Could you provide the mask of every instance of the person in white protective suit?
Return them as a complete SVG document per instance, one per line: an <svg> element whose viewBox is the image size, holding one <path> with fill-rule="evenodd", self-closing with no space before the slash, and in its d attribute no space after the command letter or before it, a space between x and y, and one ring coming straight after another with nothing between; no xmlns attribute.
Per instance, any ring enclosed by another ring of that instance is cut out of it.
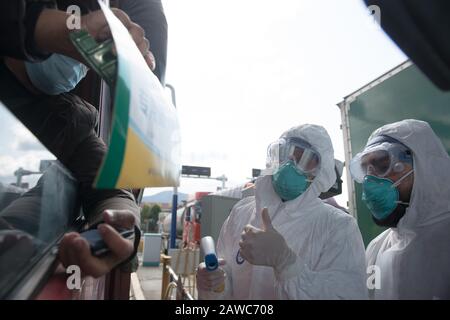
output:
<svg viewBox="0 0 450 320"><path fill-rule="evenodd" d="M364 150L353 158L350 169L353 179L363 184L363 198L371 212L373 219L379 226L391 227L371 241L366 251L367 264L373 268L373 285L368 294L371 299L450 299L450 158L440 140L426 122L415 120L404 120L381 127L371 135Z"/></svg>
<svg viewBox="0 0 450 320"><path fill-rule="evenodd" d="M204 263L199 264L197 275L197 284L200 299L367 299L365 256L363 241L354 218L338 209L322 202L318 197L321 193L329 190L336 180L333 148L329 135L323 127L306 124L287 130L277 142L270 145L268 149L268 168L263 176L257 178L255 195L243 199L234 206L229 216L223 225L217 243L217 254L221 259L221 267L211 272L206 269Z"/></svg>

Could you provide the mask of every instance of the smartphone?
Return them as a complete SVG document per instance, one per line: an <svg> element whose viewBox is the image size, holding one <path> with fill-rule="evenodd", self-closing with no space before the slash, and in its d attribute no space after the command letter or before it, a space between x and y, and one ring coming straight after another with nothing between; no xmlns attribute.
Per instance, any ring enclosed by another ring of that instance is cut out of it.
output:
<svg viewBox="0 0 450 320"><path fill-rule="evenodd" d="M91 253L95 256L101 256L109 252L109 249L106 244L103 240L100 234L97 229L93 229L80 233L81 236L87 240L90 246ZM117 230L122 237L129 240L133 240L135 235L135 229L126 229L124 230Z"/></svg>

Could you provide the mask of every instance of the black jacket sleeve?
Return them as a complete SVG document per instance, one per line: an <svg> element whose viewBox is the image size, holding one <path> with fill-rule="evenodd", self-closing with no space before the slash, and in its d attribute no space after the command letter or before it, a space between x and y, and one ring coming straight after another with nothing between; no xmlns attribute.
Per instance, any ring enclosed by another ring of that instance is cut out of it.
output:
<svg viewBox="0 0 450 320"><path fill-rule="evenodd" d="M50 0L14 0L12 1L0 1L0 55L12 57L25 60L38 60L48 57L47 53L38 51L34 39L34 31L37 20L43 9L55 7L55 2Z"/></svg>

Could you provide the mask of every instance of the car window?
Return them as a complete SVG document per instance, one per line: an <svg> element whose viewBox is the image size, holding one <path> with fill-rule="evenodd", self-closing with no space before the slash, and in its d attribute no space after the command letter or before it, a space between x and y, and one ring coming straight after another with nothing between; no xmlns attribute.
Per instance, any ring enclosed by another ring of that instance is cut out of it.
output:
<svg viewBox="0 0 450 320"><path fill-rule="evenodd" d="M73 222L79 211L77 200L77 183L71 175L39 141L8 110L4 105L0 103L0 117L1 121L0 132L0 297L5 296L33 265L38 261Z"/></svg>

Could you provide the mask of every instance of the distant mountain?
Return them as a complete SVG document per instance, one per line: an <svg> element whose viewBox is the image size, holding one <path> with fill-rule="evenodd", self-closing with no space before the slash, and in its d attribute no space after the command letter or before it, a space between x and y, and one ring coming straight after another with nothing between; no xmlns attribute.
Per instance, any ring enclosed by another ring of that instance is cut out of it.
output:
<svg viewBox="0 0 450 320"><path fill-rule="evenodd" d="M147 203L165 203L172 204L172 200L173 192L171 191L163 191L156 194L148 196L144 196L142 200L142 202ZM178 195L178 203L179 205L182 201L186 201L189 195L184 193L179 192Z"/></svg>

